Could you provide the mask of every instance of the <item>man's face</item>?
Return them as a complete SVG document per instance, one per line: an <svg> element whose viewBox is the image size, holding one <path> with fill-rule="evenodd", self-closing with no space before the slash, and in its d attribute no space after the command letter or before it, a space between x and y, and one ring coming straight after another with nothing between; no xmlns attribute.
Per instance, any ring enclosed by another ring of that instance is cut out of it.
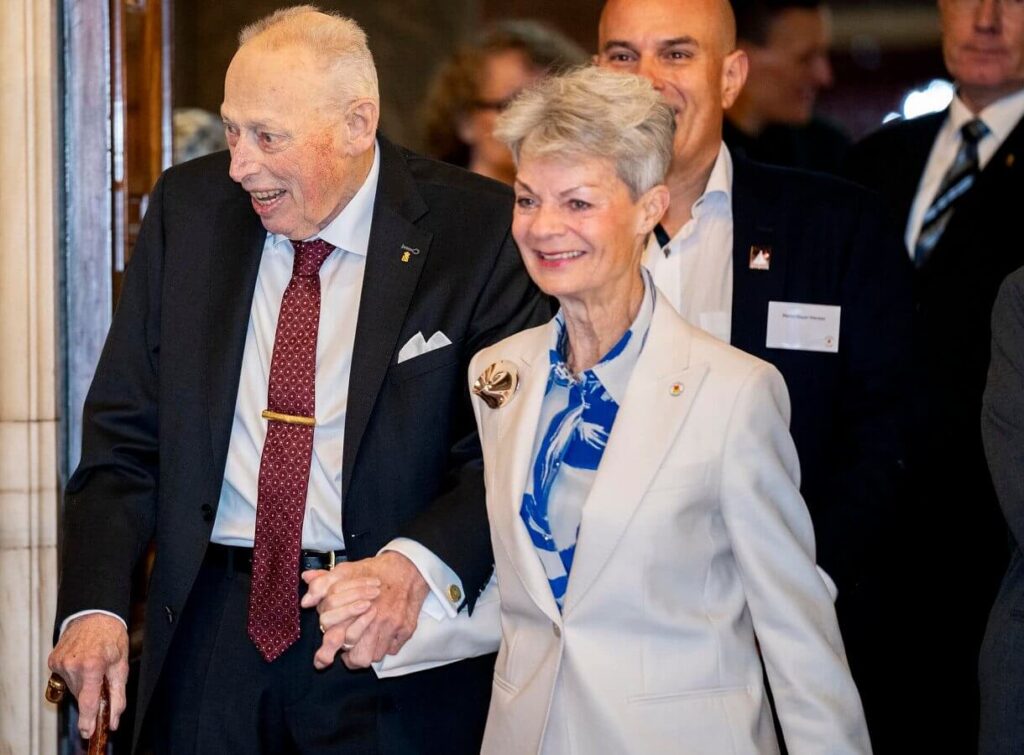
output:
<svg viewBox="0 0 1024 755"><path fill-rule="evenodd" d="M339 214L366 176L357 174L358 157L367 146L352 139L348 117L331 96L331 78L307 50L296 47L271 50L253 41L237 51L226 75L224 101L221 109L231 156L230 176L250 194L253 207L267 230L296 240L312 237Z"/></svg>
<svg viewBox="0 0 1024 755"><path fill-rule="evenodd" d="M995 100L1024 87L1024 0L939 0L944 56L947 68L958 84L965 99L979 110Z"/></svg>
<svg viewBox="0 0 1024 755"><path fill-rule="evenodd" d="M735 99L745 79L746 63L743 52L732 52L727 23L720 0L609 0L601 17L597 62L603 67L641 75L649 79L675 112L677 125L674 149L673 173L707 170L717 154L721 140L723 112Z"/></svg>
<svg viewBox="0 0 1024 755"><path fill-rule="evenodd" d="M810 121L818 91L832 84L832 72L828 57L831 40L830 17L825 7L811 8L789 8L780 12L771 22L763 46L741 42L740 46L747 51L750 62L750 75L743 93L760 119L766 123L801 125Z"/></svg>

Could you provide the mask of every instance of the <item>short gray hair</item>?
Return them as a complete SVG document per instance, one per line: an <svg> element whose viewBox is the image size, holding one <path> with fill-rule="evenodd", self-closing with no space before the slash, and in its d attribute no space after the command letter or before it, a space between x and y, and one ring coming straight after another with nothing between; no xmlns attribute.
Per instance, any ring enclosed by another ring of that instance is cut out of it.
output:
<svg viewBox="0 0 1024 755"><path fill-rule="evenodd" d="M338 83L340 102L346 103L358 98L368 98L379 103L379 94L377 74L365 32L354 20L338 13L323 11L314 5L301 5L281 9L243 28L238 35L239 48L255 40L274 50L294 45L308 49L332 72Z"/></svg>
<svg viewBox="0 0 1024 755"><path fill-rule="evenodd" d="M561 155L599 157L612 160L618 176L628 187L634 200L663 181L673 158L674 114L647 80L637 76L612 72L593 67L583 67L559 76L552 76L523 91L500 117L494 135L508 146L518 164L524 150L533 155Z"/></svg>

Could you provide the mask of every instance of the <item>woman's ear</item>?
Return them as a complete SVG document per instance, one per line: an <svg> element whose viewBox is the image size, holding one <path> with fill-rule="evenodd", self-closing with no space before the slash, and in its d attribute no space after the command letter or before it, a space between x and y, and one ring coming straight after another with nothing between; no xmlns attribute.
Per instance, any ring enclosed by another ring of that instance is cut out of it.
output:
<svg viewBox="0 0 1024 755"><path fill-rule="evenodd" d="M668 187L662 183L653 187L640 197L638 204L641 210L640 225L640 235L645 236L652 232L654 228L664 215L669 206L670 200L670 193Z"/></svg>

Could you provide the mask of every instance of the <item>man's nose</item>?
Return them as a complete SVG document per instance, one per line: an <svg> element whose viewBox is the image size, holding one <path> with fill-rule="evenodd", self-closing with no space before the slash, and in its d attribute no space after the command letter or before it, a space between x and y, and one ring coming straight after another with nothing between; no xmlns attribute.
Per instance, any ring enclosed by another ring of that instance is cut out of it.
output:
<svg viewBox="0 0 1024 755"><path fill-rule="evenodd" d="M254 173L258 167L257 163L252 159L251 148L247 143L245 137L241 136L230 149L231 158L229 172L230 178L236 182L240 183L248 176Z"/></svg>
<svg viewBox="0 0 1024 755"><path fill-rule="evenodd" d="M642 57L638 62L636 70L636 74L646 78L652 84L656 91L662 91L664 85L660 75L660 69L657 61L650 57Z"/></svg>
<svg viewBox="0 0 1024 755"><path fill-rule="evenodd" d="M986 32L998 31L1001 21L1002 4L1001 0L980 0L975 11L974 24L975 30Z"/></svg>

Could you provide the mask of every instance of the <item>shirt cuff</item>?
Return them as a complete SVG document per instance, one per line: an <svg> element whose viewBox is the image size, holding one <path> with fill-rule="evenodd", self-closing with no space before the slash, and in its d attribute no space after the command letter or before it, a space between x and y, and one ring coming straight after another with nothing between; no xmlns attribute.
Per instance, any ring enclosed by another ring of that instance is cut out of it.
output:
<svg viewBox="0 0 1024 755"><path fill-rule="evenodd" d="M81 611L73 614L64 619L60 627L58 639L62 636L70 622L80 617L91 614L103 614L117 619L124 625L127 631L127 624L121 617L114 613L100 609L90 609Z"/></svg>
<svg viewBox="0 0 1024 755"><path fill-rule="evenodd" d="M428 585L431 591L424 602L422 610L434 619L439 621L446 617L454 618L463 602L464 592L461 580L454 571L430 550L415 540L399 537L389 542L378 552L395 551L407 557L416 567Z"/></svg>

